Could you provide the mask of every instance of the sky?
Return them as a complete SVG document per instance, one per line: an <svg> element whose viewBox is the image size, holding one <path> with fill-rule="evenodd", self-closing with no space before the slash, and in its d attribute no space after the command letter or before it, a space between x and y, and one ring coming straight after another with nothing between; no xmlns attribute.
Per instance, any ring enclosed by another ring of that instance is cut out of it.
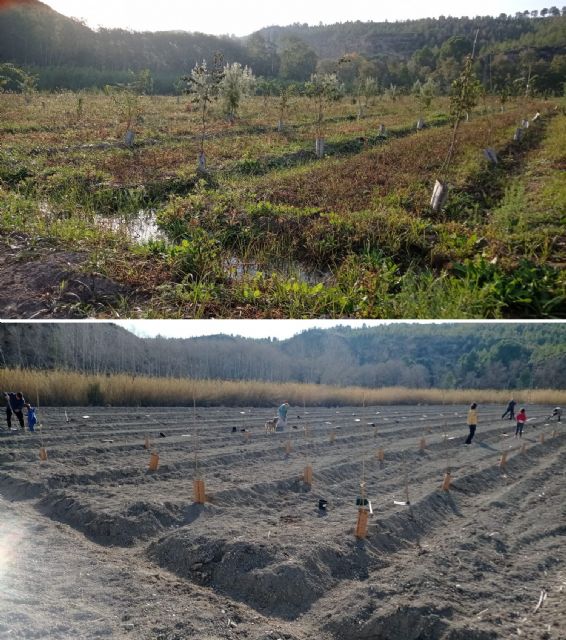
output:
<svg viewBox="0 0 566 640"><path fill-rule="evenodd" d="M354 327L387 325L387 321L371 320L346 320L342 321L332 320L192 320L168 320L164 321L156 320L145 320L143 321L113 321L113 323L123 327L141 337L154 337L158 335L165 337L188 337L223 334L232 335L237 335L250 338L270 338L287 339L296 334L311 328L317 327L326 329L338 325L346 325Z"/></svg>
<svg viewBox="0 0 566 640"><path fill-rule="evenodd" d="M286 25L296 22L314 25L348 21L397 21L427 17L452 16L498 15L504 13L513 15L518 11L549 8L554 3L537 0L477 0L472 3L459 0L432 0L426 3L413 0L400 0L390 3L362 0L349 3L336 0L286 0L280 3L269 0L216 0L212 2L205 0L117 0L42 0L63 15L84 19L90 27L96 28L100 26L152 31L167 30L198 31L216 35L227 34L239 36L247 35L263 27L274 25Z"/></svg>

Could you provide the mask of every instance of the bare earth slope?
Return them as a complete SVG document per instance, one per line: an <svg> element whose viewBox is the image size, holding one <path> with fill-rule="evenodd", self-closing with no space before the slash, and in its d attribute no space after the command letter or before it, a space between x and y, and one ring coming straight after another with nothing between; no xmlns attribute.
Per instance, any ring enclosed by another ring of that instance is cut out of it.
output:
<svg viewBox="0 0 566 640"><path fill-rule="evenodd" d="M0 433L0 638L114 638L296 640L483 640L519 637L550 640L566 639L565 438L563 425L545 421L549 407L531 407L523 441L513 439L513 423L501 420L499 408L482 408L476 441L465 447L465 406L293 409L287 434L265 434L263 422L272 415L268 410L198 409L196 417L189 409L67 409L42 409L42 434ZM364 480L373 508L367 540L354 538L360 481ZM207 504L193 503L193 480L197 474L206 481ZM146 435L161 458L157 472L148 472L150 452L143 447ZM448 466L454 476L450 492L439 489ZM303 481L303 469L309 463L313 469L312 487ZM49 460L39 463L39 446L46 447ZM319 498L329 501L327 511L318 510ZM505 468L498 464L503 451L508 453Z"/></svg>

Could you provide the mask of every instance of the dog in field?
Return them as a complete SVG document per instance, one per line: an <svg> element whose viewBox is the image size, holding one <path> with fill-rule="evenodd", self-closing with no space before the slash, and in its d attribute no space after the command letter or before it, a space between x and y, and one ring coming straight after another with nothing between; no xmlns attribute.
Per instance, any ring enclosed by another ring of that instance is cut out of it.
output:
<svg viewBox="0 0 566 640"><path fill-rule="evenodd" d="M278 417L275 417L265 422L265 432L268 433L272 433L276 431L276 429L278 421Z"/></svg>

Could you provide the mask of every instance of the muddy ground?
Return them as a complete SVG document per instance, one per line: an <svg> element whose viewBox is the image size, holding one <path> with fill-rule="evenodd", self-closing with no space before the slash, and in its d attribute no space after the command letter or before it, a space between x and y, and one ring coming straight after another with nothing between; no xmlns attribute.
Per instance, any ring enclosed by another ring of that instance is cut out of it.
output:
<svg viewBox="0 0 566 640"><path fill-rule="evenodd" d="M85 638L305 640L488 640L493 638L566 639L565 427L545 419L551 407L527 407L530 419L521 442L513 437L514 423L501 419L500 407L480 407L480 425L473 445L463 445L467 431L465 406L291 409L288 433L265 433L263 424L273 413L265 409L160 409L41 409L41 433L0 433L0 638ZM354 537L362 481L373 508L366 540ZM207 504L194 504L193 481L198 476L205 481ZM447 467L454 478L449 492L440 489ZM160 455L157 472L148 470L152 450ZM304 467L313 466L312 486L304 482ZM38 460L41 445L47 450L47 462ZM507 465L500 466L501 453L507 452ZM319 510L319 499L327 500L327 510ZM143 448L147 436L152 448Z"/></svg>

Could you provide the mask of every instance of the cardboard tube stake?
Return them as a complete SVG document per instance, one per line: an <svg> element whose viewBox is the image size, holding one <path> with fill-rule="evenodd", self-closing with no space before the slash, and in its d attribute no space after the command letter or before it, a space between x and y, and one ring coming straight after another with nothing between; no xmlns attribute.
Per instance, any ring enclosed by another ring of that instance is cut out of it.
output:
<svg viewBox="0 0 566 640"><path fill-rule="evenodd" d="M159 465L159 454L155 452L153 453L152 453L150 457L149 470L151 472L155 472L157 469Z"/></svg>
<svg viewBox="0 0 566 640"><path fill-rule="evenodd" d="M206 501L205 487L204 480L199 479L195 479L193 483L194 502L198 504L204 504Z"/></svg>
<svg viewBox="0 0 566 640"><path fill-rule="evenodd" d="M368 525L368 520L369 512L365 509L361 508L358 510L358 514L356 530L356 538L360 539L364 539L367 537Z"/></svg>

